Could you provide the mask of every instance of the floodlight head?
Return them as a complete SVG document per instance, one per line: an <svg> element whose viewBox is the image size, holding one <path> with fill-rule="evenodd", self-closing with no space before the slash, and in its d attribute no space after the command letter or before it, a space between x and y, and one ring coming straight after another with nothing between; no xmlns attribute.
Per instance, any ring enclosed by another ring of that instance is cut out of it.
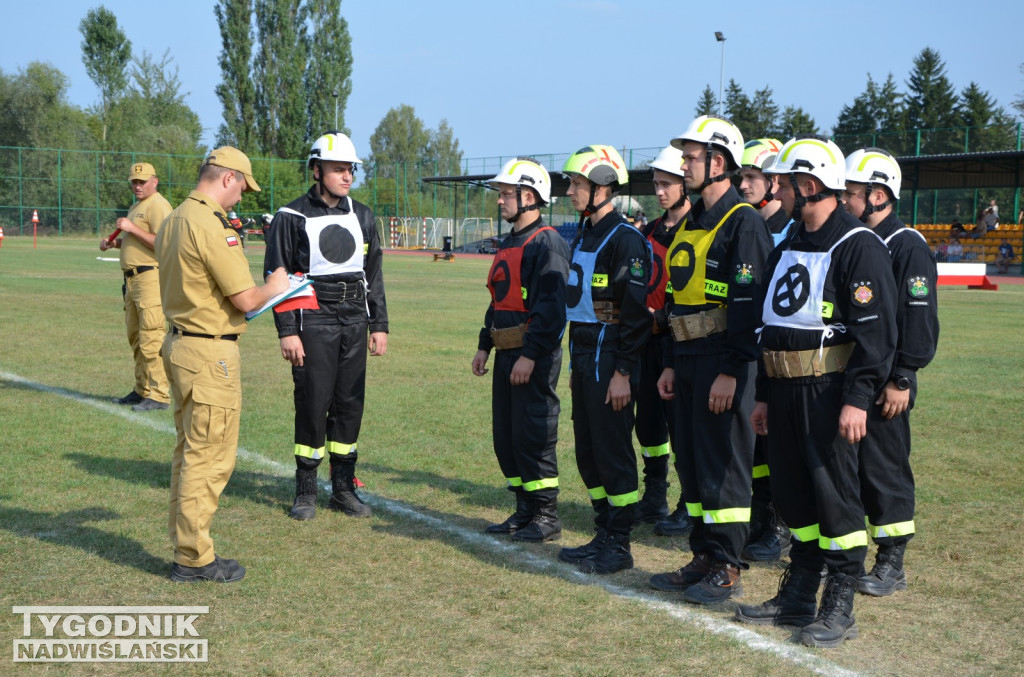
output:
<svg viewBox="0 0 1024 677"><path fill-rule="evenodd" d="M726 39L723 33L719 31L716 31L715 34L716 41L723 42L726 40Z"/></svg>

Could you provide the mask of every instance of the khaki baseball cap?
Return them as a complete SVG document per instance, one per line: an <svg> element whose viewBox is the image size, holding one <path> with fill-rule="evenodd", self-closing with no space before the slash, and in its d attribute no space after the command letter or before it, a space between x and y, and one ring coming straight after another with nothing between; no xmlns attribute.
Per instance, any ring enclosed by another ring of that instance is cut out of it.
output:
<svg viewBox="0 0 1024 677"><path fill-rule="evenodd" d="M150 163L142 162L132 163L128 180L148 180L156 175L155 169Z"/></svg>
<svg viewBox="0 0 1024 677"><path fill-rule="evenodd" d="M253 177L251 163L248 157L235 147L225 146L211 151L204 162L204 165L208 164L222 167L240 172L244 175L247 185L245 192L260 192L261 189Z"/></svg>

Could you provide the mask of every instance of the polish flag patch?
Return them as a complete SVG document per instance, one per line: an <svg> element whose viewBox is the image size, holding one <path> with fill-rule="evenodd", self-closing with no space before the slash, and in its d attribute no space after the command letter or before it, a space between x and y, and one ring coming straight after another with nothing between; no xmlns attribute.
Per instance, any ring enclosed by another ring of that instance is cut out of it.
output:
<svg viewBox="0 0 1024 677"><path fill-rule="evenodd" d="M234 235L230 235L226 237L227 246L237 246L239 243L238 237Z"/></svg>

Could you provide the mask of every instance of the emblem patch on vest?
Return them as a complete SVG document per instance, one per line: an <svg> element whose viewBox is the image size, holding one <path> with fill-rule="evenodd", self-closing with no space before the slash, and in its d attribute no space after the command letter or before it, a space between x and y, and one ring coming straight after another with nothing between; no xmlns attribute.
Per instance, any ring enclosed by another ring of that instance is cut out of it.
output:
<svg viewBox="0 0 1024 677"><path fill-rule="evenodd" d="M919 299L928 296L929 292L926 278L923 276L912 276L907 281L908 292L911 297Z"/></svg>
<svg viewBox="0 0 1024 677"><path fill-rule="evenodd" d="M851 286L851 297L853 302L858 306L865 307L871 304L875 299L875 295L871 281L856 281Z"/></svg>

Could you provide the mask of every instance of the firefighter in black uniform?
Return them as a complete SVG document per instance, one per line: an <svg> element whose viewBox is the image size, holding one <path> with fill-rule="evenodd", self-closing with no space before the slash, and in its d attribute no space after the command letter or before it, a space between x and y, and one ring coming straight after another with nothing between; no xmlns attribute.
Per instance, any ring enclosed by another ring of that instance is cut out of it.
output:
<svg viewBox="0 0 1024 677"><path fill-rule="evenodd" d="M683 497L694 526L689 537L693 560L678 570L650 577L651 586L664 591L682 591L685 601L702 604L716 603L740 594L741 552L749 531L754 435L747 418L754 403L750 386L755 372L757 315L756 300L765 261L771 248L768 230L755 209L743 201L729 180L739 169L743 147L742 135L735 125L718 117L700 116L672 144L682 150L686 187L701 196L675 237L668 256L672 293L667 299L670 326L663 373L658 382L662 397L675 400L676 452L682 467Z"/></svg>
<svg viewBox="0 0 1024 677"><path fill-rule="evenodd" d="M652 270L647 296L647 305L654 317L651 334L641 355L640 378L636 399L635 434L640 445L643 460L644 492L636 507L635 522L655 522L654 533L661 535L679 535L687 533L692 526L681 498L674 513L669 516L667 498L669 460L672 456L671 441L675 433L673 424L672 403L661 398L657 386L663 363L663 338L668 329L667 317L664 310L666 290L670 290L665 262L666 254L674 236L690 207L683 181L682 151L667 145L650 165L656 198L665 212L641 229L652 247Z"/></svg>
<svg viewBox="0 0 1024 677"><path fill-rule="evenodd" d="M295 410L296 497L289 516L300 521L315 518L318 468L326 453L330 457L332 494L328 507L354 517L368 517L372 511L354 492L357 441L361 425L365 396L366 354L383 355L387 347L388 321L382 272L382 252L371 209L347 196L359 161L349 137L335 130L319 137L313 145L307 161L317 182L301 197L279 210L272 221L265 257L265 270L283 266L291 273L299 273L312 277L315 300L288 301L274 309L282 356L292 364Z"/></svg>
<svg viewBox="0 0 1024 677"><path fill-rule="evenodd" d="M558 477L556 450L560 402L556 391L561 365L561 342L566 322L565 298L570 255L566 241L556 230L544 224L540 210L550 202L551 181L547 169L531 158L516 158L507 162L490 182L497 191L502 217L514 225L494 258L487 284L492 299L485 316L471 370L478 376L484 375L491 348L497 348L492 385L492 428L495 453L509 489L516 494L516 511L502 523L487 526L486 533L511 534L513 540L539 542L559 539L562 527L557 513Z"/></svg>
<svg viewBox="0 0 1024 677"><path fill-rule="evenodd" d="M938 312L936 299L937 265L926 240L916 230L908 228L896 217L895 206L900 194L901 170L891 154L877 147L854 151L847 159L845 202L850 213L862 221L884 240L890 250L897 292L896 317L898 336L896 355L891 372L879 399L870 407L867 434L860 446L861 497L866 512L869 534L878 546L874 568L859 579L859 591L873 596L886 596L907 587L903 564L906 545L914 534L915 482L910 464L911 434L909 417L917 391L917 371L926 366L935 355L939 333Z"/></svg>
<svg viewBox="0 0 1024 677"><path fill-rule="evenodd" d="M790 531L779 517L771 499L769 470L764 449L766 439L758 435L755 441L750 532L741 556L748 561L776 561L789 552L790 545ZM763 169L775 159L783 143L771 138L750 140L744 147L738 189L743 199L755 207L766 223L776 247L785 238L791 220L774 194L777 178L773 175L765 174Z"/></svg>
<svg viewBox="0 0 1024 677"><path fill-rule="evenodd" d="M578 565L583 572L606 574L633 567L629 538L638 494L637 464L632 443L634 419L633 401L639 378L640 354L651 330L652 318L645 301L651 266L648 241L610 203L615 192L628 182L628 171L619 153L609 145L586 146L569 157L561 171L571 178L567 195L580 216L580 231L574 243L567 290L567 317L570 322L571 389L577 465L595 511L596 535L587 545L561 549L558 559Z"/></svg>
<svg viewBox="0 0 1024 677"><path fill-rule="evenodd" d="M888 378L896 344L895 291L889 254L882 240L847 213L837 198L845 186L845 159L836 144L822 137L811 136L789 140L767 172L779 174L779 198L795 221L785 242L771 253L767 266L769 281L763 306L762 356L757 380L756 405L750 420L758 434L768 436L767 452L774 500L793 537L790 563L775 597L757 606L739 605L736 619L755 624L793 625L802 628L800 640L808 646L835 647L859 634L852 607L868 544L858 471L858 447L869 425L867 413ZM816 612L816 596L824 564L829 575Z"/></svg>

